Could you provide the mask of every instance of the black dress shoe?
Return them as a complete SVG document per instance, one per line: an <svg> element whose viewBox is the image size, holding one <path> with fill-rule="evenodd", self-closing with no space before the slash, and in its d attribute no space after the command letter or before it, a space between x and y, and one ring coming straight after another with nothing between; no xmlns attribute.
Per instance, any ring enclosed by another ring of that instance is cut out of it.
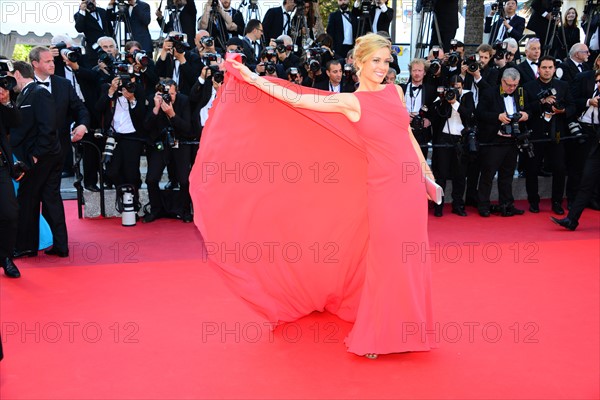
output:
<svg viewBox="0 0 600 400"><path fill-rule="evenodd" d="M577 227L579 222L571 220L567 217L566 218L560 219L554 217L550 217L551 221L569 230L574 231Z"/></svg>
<svg viewBox="0 0 600 400"><path fill-rule="evenodd" d="M467 214L464 207L462 206L452 207L452 213L453 213L459 216L463 217L467 216Z"/></svg>
<svg viewBox="0 0 600 400"><path fill-rule="evenodd" d="M20 272L17 267L14 263L12 259L8 257L6 257L3 261L2 259L1 267L4 269L5 275L11 278L18 278L21 276Z"/></svg>
<svg viewBox="0 0 600 400"><path fill-rule="evenodd" d="M479 209L479 215L482 217L490 217L491 213L490 214L490 210L486 209Z"/></svg>
<svg viewBox="0 0 600 400"><path fill-rule="evenodd" d="M83 187L85 188L85 189L92 192L100 192L100 188L96 185L87 185Z"/></svg>
<svg viewBox="0 0 600 400"><path fill-rule="evenodd" d="M149 223L153 222L160 217L157 214L153 213L148 213L143 216L143 222L145 223Z"/></svg>
<svg viewBox="0 0 600 400"><path fill-rule="evenodd" d="M34 250L25 250L19 251L15 250L13 253L13 258L32 257L36 257L38 254L38 252Z"/></svg>
<svg viewBox="0 0 600 400"><path fill-rule="evenodd" d="M600 202L599 202L596 200L590 200L588 203L587 207L594 210L599 211L600 209Z"/></svg>
<svg viewBox="0 0 600 400"><path fill-rule="evenodd" d="M559 202L553 202L552 205L552 211L558 215L563 215L565 214L564 210L562 206Z"/></svg>
<svg viewBox="0 0 600 400"><path fill-rule="evenodd" d="M530 203L529 210L532 213L538 213L540 212L539 205L538 203Z"/></svg>
<svg viewBox="0 0 600 400"><path fill-rule="evenodd" d="M69 253L67 249L67 251L61 251L53 247L53 248L50 249L45 251L44 253L47 255L53 255L57 256L61 258L65 258L69 257Z"/></svg>
<svg viewBox="0 0 600 400"><path fill-rule="evenodd" d="M465 206L469 206L477 208L477 200L473 199L466 199L465 204Z"/></svg>
<svg viewBox="0 0 600 400"><path fill-rule="evenodd" d="M179 188L179 183L177 182L168 181L164 188L166 190L171 190Z"/></svg>
<svg viewBox="0 0 600 400"><path fill-rule="evenodd" d="M434 207L434 216L437 217L442 217L443 215L443 205L444 204L440 205L435 204Z"/></svg>
<svg viewBox="0 0 600 400"><path fill-rule="evenodd" d="M193 222L193 216L190 214L188 213L183 215L182 220L185 223L189 223Z"/></svg>

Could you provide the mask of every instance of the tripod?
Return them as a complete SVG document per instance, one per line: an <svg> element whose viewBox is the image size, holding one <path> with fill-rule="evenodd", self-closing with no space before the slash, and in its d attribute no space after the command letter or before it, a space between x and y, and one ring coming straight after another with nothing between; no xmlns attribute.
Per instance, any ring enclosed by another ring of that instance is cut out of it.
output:
<svg viewBox="0 0 600 400"><path fill-rule="evenodd" d="M290 35L292 39L292 43L297 44L298 37L301 39L301 43L305 43L305 34L307 34L308 30L307 22L306 17L304 13L304 7L297 7L295 15L291 25Z"/></svg>
<svg viewBox="0 0 600 400"><path fill-rule="evenodd" d="M443 43L442 42L436 15L431 0L425 0L423 3L423 7L420 14L421 18L417 37L415 58L426 58L427 54L425 51L430 45L431 38L434 33L436 34L439 44ZM430 29L433 23L434 31L433 33Z"/></svg>
<svg viewBox="0 0 600 400"><path fill-rule="evenodd" d="M130 40L135 40L130 32L132 32L130 22L127 16L129 4L125 4L117 3L116 18L113 24L114 39L117 43L118 50L123 52L126 42Z"/></svg>
<svg viewBox="0 0 600 400"><path fill-rule="evenodd" d="M489 44L494 44L502 25L503 24L496 24L497 21L502 21L504 18L504 9L503 4L504 0L500 0L497 5L498 9L496 15L492 18L491 25L492 28L490 33L489 40Z"/></svg>
<svg viewBox="0 0 600 400"><path fill-rule="evenodd" d="M554 49L554 55L556 58L556 54L561 48L567 55L569 49L566 49L567 45L566 37L564 27L561 23L562 19L562 13L560 8L551 10L552 15L552 19L548 25L546 36L546 42L543 47L543 55L549 55L552 50L556 41L558 41L559 47Z"/></svg>
<svg viewBox="0 0 600 400"><path fill-rule="evenodd" d="M260 13L260 11L257 5L257 0L250 0L250 2L246 11L246 17L245 21L248 21L252 19L262 20ZM240 12L243 7L246 7L246 0L243 0L241 4L240 5Z"/></svg>
<svg viewBox="0 0 600 400"><path fill-rule="evenodd" d="M211 7L207 29L207 30L215 39L221 49L226 49L226 45L228 36L227 29L225 22L223 18L218 11L217 6L213 0L213 6ZM217 35L214 34L217 33Z"/></svg>
<svg viewBox="0 0 600 400"><path fill-rule="evenodd" d="M591 34L590 29L594 19L600 17L600 1L596 0L597 1L591 0L587 0L587 4L584 8L584 13L583 13L586 17L587 24L585 36L585 43L589 48L591 40Z"/></svg>
<svg viewBox="0 0 600 400"><path fill-rule="evenodd" d="M371 3L367 1L362 1L361 6L360 4L361 9L361 13L358 17L358 22L356 36L355 34L355 39L366 34L371 31L372 25L372 19L370 15L370 10Z"/></svg>

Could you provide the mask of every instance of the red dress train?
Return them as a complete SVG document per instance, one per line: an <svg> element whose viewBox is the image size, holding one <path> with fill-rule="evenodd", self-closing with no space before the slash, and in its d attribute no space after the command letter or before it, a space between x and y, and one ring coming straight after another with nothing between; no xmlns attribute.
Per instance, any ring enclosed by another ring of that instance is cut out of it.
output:
<svg viewBox="0 0 600 400"><path fill-rule="evenodd" d="M433 346L425 332L432 325L430 265L420 257L427 244L427 199L421 170L408 133L408 116L392 84L378 92L356 92L361 106L361 120L353 124L340 114L297 109L266 94L240 80L236 70L228 72L202 135L200 149L190 177L190 192L194 205L195 222L203 237L209 261L225 278L230 287L268 320L274 323L293 321L315 311L328 311L355 324L346 341L349 351L360 355L428 350ZM326 94L309 88L303 88L276 80L294 91L309 94Z"/></svg>

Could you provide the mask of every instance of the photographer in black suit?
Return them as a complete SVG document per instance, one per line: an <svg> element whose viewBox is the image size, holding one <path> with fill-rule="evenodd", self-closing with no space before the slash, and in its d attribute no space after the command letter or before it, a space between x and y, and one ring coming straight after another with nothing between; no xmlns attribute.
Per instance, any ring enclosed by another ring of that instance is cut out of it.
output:
<svg viewBox="0 0 600 400"><path fill-rule="evenodd" d="M17 168L13 167L13 160L12 151L8 139L8 129L13 126L17 126L20 122L20 114L14 103L10 100L10 91L3 88L4 84L0 84L0 236L2 239L0 242L0 266L4 271L5 275L11 278L20 278L20 272L12 259L17 238L19 205L16 198L12 178L18 179L21 172ZM11 78L7 76L6 70L0 73L0 81L7 82ZM9 89L11 85L5 85ZM0 359L1 357L1 346L0 348Z"/></svg>
<svg viewBox="0 0 600 400"><path fill-rule="evenodd" d="M550 24L555 22L552 21L553 17L552 11L553 9L552 4L555 0L533 0L530 7L531 7L532 13L527 24L527 28L535 33L536 37L540 39L542 46L546 43L546 37Z"/></svg>
<svg viewBox="0 0 600 400"><path fill-rule="evenodd" d="M84 34L85 38L85 48L91 64L95 64L97 60L97 56L92 46L96 43L99 38L105 36L114 36L113 27L106 9L101 8L96 5L96 0L82 0L79 10L74 16L75 24L75 29L79 32Z"/></svg>
<svg viewBox="0 0 600 400"><path fill-rule="evenodd" d="M196 33L196 26L197 10L194 0L173 0L173 4L171 8L168 8L169 21L165 22L162 11L158 8L156 11L157 22L161 28L162 32L167 33L174 31L186 33L189 46L194 46L194 37Z"/></svg>
<svg viewBox="0 0 600 400"><path fill-rule="evenodd" d="M339 9L331 13L329 16L327 27L327 34L331 36L333 40L332 48L337 54L344 55L353 48L355 39L358 21L357 16L349 11L349 0L337 0Z"/></svg>
<svg viewBox="0 0 600 400"><path fill-rule="evenodd" d="M281 35L289 35L292 25L291 14L294 10L296 6L295 4L295 0L283 0L282 7L274 7L267 10L263 19L262 24L264 28L264 38L266 42L270 42L271 39L274 39Z"/></svg>
<svg viewBox="0 0 600 400"><path fill-rule="evenodd" d="M201 61L199 56L193 53L187 43L182 41L183 35L178 32L171 32L164 42L156 62L156 72L159 77L164 78L171 78L177 83L179 91L184 94L188 95L201 70Z"/></svg>
<svg viewBox="0 0 600 400"><path fill-rule="evenodd" d="M514 208L514 198L512 194L512 182L517 160L518 149L516 136L525 131L525 127L522 123L528 120L528 114L523 111L524 105L524 96L522 89L518 90L520 77L519 72L513 68L509 68L504 71L500 86L492 87L482 92L476 112L479 124L479 139L482 145L488 144L480 148L481 172L478 191L478 206L479 214L483 217L489 217L491 212L490 198L494 176L498 173L499 208L502 216L507 217L515 215L522 215L525 211Z"/></svg>
<svg viewBox="0 0 600 400"><path fill-rule="evenodd" d="M459 25L458 16L458 0L432 0L432 1L436 15L442 43L438 43L438 38L434 26L428 27L432 32L430 45L433 46L438 45L442 46L444 52L448 52L450 48L450 42L455 36ZM420 14L422 8L422 0L417 0L415 11Z"/></svg>
<svg viewBox="0 0 600 400"><path fill-rule="evenodd" d="M153 99L154 106L149 111L145 120L145 128L148 133L148 143L147 147L148 169L146 181L150 203L151 211L144 216L144 223L152 222L164 214L159 185L165 167L170 163L174 164L177 180L180 185L182 216L183 222L192 222L191 209L191 199L189 193L189 175L191 168L191 160L192 150L191 145L178 142L196 139L191 127L190 103L187 96L177 92L177 84L171 79L161 81Z"/></svg>
<svg viewBox="0 0 600 400"><path fill-rule="evenodd" d="M395 13L393 9L387 6L388 0L371 0L368 9L371 25L372 26L365 26L365 30L361 32L355 31L355 37L371 32L375 33L382 31L389 33L390 25L394 18ZM357 18L361 16L363 7L365 7L365 1L361 2L357 0L353 4L352 14Z"/></svg>
<svg viewBox="0 0 600 400"><path fill-rule="evenodd" d="M244 18L240 11L231 6L231 0L221 0L217 2L207 1L202 15L198 23L198 30L208 30L210 35L217 40L218 46L223 50L229 38L243 35L245 28ZM213 20L210 20L212 14ZM223 41L221 44L221 37Z"/></svg>
<svg viewBox="0 0 600 400"><path fill-rule="evenodd" d="M30 64L18 61L14 63L13 77L18 81L15 89L19 94L16 105L21 114L21 125L10 130L10 143L17 159L24 162L30 169L20 182L17 199L19 204L19 221L17 233L17 240L14 253L15 258L26 256L32 257L37 255L39 243L39 223L40 203L44 203L43 212L53 234L53 247L50 253L62 257L68 257L68 238L63 205L60 193L61 172L63 163L59 138L57 132L57 114L54 112L56 105L52 95L43 85L37 84L34 80L34 71Z"/></svg>
<svg viewBox="0 0 600 400"><path fill-rule="evenodd" d="M107 11L110 21L117 21L119 12L124 11L123 17L126 22L125 27L128 31L124 31L127 41L131 40L135 40L141 43L144 49L148 54L152 54L153 50L153 46L151 36L148 28L151 21L150 5L140 0L118 0L124 1L125 5L124 10L120 5L116 11L115 6L117 0L110 0Z"/></svg>
<svg viewBox="0 0 600 400"><path fill-rule="evenodd" d="M525 165L526 187L530 206L529 210L534 213L539 213L538 175L543 159L545 165L550 166L552 171L552 210L559 215L565 214L561 204L565 190L566 170L565 151L564 144L560 139L569 135L567 121L575 114L575 107L567 83L553 78L555 71L555 59L550 56L545 56L540 59L539 72L539 78L524 85L526 100L526 110L530 117L528 124L532 131L532 139L551 139L549 143L536 143L535 157L524 157Z"/></svg>
<svg viewBox="0 0 600 400"><path fill-rule="evenodd" d="M489 41L487 42L491 45L499 41L501 42L510 37L515 39L518 42L522 38L525 27L525 18L516 15L517 7L517 0L506 0L504 3L504 18L499 18L493 25L492 22L493 18L496 13L496 10L492 9L489 16L486 17L484 28L484 33L490 34ZM491 35L493 32L496 35Z"/></svg>
<svg viewBox="0 0 600 400"><path fill-rule="evenodd" d="M462 78L455 74L450 80L449 85L434 103L432 112L433 144L448 147L434 147L432 154L432 170L435 171L436 183L445 190L447 180L452 179L452 212L460 216L466 216L464 201L466 182L466 173L467 159L464 147L466 140L463 136L473 124L475 106L471 92L463 93ZM434 215L440 218L443 214L443 204L434 206Z"/></svg>

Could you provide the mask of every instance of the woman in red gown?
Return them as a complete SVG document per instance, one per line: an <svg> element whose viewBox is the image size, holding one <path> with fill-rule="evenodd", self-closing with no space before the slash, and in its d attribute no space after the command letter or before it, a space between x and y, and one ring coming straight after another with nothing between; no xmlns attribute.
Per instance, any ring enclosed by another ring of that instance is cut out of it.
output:
<svg viewBox="0 0 600 400"><path fill-rule="evenodd" d="M231 60L232 71L213 108L190 179L196 222L204 238L208 259L226 278L235 291L274 324L295 320L314 311L327 310L355 324L346 341L348 351L374 359L379 354L430 350L434 345L426 333L432 331L431 274L425 250L428 246L427 225L427 197L423 175L433 177L411 132L402 92L398 86L380 84L386 76L391 58L391 43L375 33L357 39L354 56L361 83L355 93L331 94L288 85L283 81L261 78L240 63ZM223 125L232 122L228 110L246 123L245 129Z"/></svg>

